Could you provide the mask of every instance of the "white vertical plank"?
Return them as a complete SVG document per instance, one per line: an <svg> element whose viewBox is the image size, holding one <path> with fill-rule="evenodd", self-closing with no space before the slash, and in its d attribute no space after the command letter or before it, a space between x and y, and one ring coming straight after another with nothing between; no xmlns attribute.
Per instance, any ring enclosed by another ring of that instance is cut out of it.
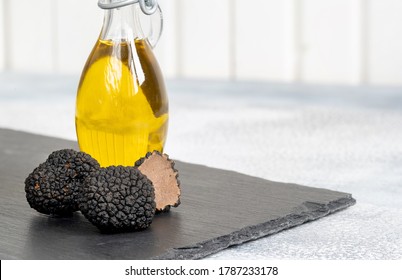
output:
<svg viewBox="0 0 402 280"><path fill-rule="evenodd" d="M236 20L235 24L236 32L235 38L236 52L236 77L240 79L262 79L274 81L290 81L294 79L294 55L293 40L294 32L293 17L294 9L292 0L277 1L278 0L236 0Z"/></svg>
<svg viewBox="0 0 402 280"><path fill-rule="evenodd" d="M178 73L177 73L178 35L176 31L177 21L177 0L159 0L158 2L161 7L163 13L164 23L163 31L162 36L158 44L154 50L159 63L165 78L175 78Z"/></svg>
<svg viewBox="0 0 402 280"><path fill-rule="evenodd" d="M367 22L367 13L366 15L367 0L349 0L350 22L349 29L347 35L347 41L344 43L349 43L349 51L348 56L350 59L345 67L350 67L351 71L349 73L350 76L346 82L350 84L365 84L367 81L366 73L367 63L367 49L366 45L367 37L366 38L368 27L366 26Z"/></svg>
<svg viewBox="0 0 402 280"><path fill-rule="evenodd" d="M5 20L4 15L5 15L4 10L4 0L0 0L0 71L1 71L5 70L5 41L4 32L5 28L4 24Z"/></svg>
<svg viewBox="0 0 402 280"><path fill-rule="evenodd" d="M302 39L301 62L301 79L303 82L320 83L334 83L355 84L359 82L360 64L360 56L355 54L360 53L359 29L360 19L357 17L358 13L355 2L360 0L303 0L301 8Z"/></svg>
<svg viewBox="0 0 402 280"><path fill-rule="evenodd" d="M369 44L368 48L369 58L368 66L369 64L369 82L372 84L383 84L402 85L402 1L398 0L371 0L369 8Z"/></svg>
<svg viewBox="0 0 402 280"><path fill-rule="evenodd" d="M56 66L58 71L63 73L80 74L91 51L97 40L103 24L103 11L97 5L97 1L93 1L71 0L67 1L63 0L57 0L57 64Z"/></svg>
<svg viewBox="0 0 402 280"><path fill-rule="evenodd" d="M30 72L51 72L54 68L54 43L53 38L54 34L52 18L53 0L20 0L18 1L8 1L8 25L7 40L9 40L8 59L10 70Z"/></svg>
<svg viewBox="0 0 402 280"><path fill-rule="evenodd" d="M178 23L180 40L179 45L180 56L178 69L180 76L188 78L229 78L230 74L229 33L229 5L233 5L232 1L226 0L179 0L179 9L181 13L177 15L179 21Z"/></svg>

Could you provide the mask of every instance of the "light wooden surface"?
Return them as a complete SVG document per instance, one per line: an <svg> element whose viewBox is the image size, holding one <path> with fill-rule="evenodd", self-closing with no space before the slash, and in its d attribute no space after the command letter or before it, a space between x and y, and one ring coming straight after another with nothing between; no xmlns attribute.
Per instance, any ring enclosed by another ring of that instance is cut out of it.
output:
<svg viewBox="0 0 402 280"><path fill-rule="evenodd" d="M398 0L223 0L159 0L165 15L165 27L163 37L156 51L164 72L168 78L179 78L248 79L286 82L290 81L331 84L336 83L353 85L360 84L402 84L402 17L402 2ZM103 13L96 5L97 0L53 0L21 1L0 0L0 69L29 72L76 74L80 72L101 28Z"/></svg>
<svg viewBox="0 0 402 280"><path fill-rule="evenodd" d="M227 169L273 181L294 183L351 193L359 201L354 207L309 224L232 248L209 257L215 259L356 259L364 260L400 259L402 255L402 172L402 96L400 87L309 86L298 84L280 84L268 83L167 80L167 86L170 103L169 132L165 151L176 159L223 169ZM79 77L75 76L1 74L0 79L0 127L15 129L72 140L76 140L74 121L75 95Z"/></svg>
<svg viewBox="0 0 402 280"><path fill-rule="evenodd" d="M4 12L0 12L0 70L4 69L6 66L5 57L6 49L5 51L4 36L4 27L5 29L4 22L5 24ZM0 2L0 11L4 11L4 4L2 0Z"/></svg>

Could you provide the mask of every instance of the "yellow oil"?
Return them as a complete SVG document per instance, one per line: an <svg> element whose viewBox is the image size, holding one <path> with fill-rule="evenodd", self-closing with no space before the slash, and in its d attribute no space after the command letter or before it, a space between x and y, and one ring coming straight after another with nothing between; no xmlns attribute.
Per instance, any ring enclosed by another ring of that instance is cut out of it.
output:
<svg viewBox="0 0 402 280"><path fill-rule="evenodd" d="M168 102L163 78L157 62L148 43L143 40L117 42L98 40L83 70L78 90L76 104L76 131L80 149L98 160L101 166L120 165L129 166L149 151L157 150L162 152L166 140L168 121Z"/></svg>

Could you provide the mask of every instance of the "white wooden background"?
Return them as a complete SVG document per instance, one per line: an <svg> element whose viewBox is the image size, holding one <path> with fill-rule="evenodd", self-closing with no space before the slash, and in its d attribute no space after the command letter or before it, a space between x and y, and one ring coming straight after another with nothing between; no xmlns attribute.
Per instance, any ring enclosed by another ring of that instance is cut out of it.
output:
<svg viewBox="0 0 402 280"><path fill-rule="evenodd" d="M228 79L253 79L283 82L366 84L402 85L402 0L159 0L165 14L165 31L156 52L166 77ZM80 73L84 63L99 33L102 24L103 12L96 5L97 0L0 0L0 70L49 73Z"/></svg>

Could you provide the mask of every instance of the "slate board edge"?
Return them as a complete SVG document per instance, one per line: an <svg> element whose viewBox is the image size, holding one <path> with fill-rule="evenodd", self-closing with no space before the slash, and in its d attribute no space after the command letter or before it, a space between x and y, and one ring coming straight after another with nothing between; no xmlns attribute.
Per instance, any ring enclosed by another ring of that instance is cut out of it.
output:
<svg viewBox="0 0 402 280"><path fill-rule="evenodd" d="M284 217L272 220L256 225L246 227L232 233L189 246L172 249L161 255L152 259L161 260L191 260L200 259L223 250L229 247L237 245L263 237L271 235L279 232L308 222L313 221L333 213L347 208L355 204L356 200L349 194L346 194L346 196L337 200L331 201L327 204L311 202L305 202L292 213Z"/></svg>

